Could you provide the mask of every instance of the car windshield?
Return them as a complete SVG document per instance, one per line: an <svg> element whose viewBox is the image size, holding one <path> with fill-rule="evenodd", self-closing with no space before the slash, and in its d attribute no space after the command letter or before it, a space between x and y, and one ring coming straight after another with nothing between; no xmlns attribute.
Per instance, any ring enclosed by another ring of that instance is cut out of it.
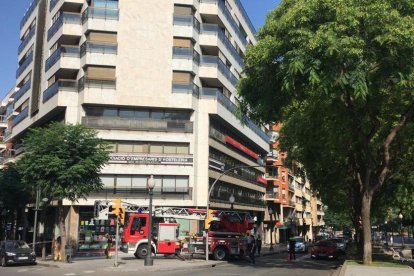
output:
<svg viewBox="0 0 414 276"><path fill-rule="evenodd" d="M295 239L297 243L303 243L304 241L305 240L301 237L296 237Z"/></svg>
<svg viewBox="0 0 414 276"><path fill-rule="evenodd" d="M5 246L5 248L9 250L14 249L26 248L30 248L27 244L26 242L22 241L6 241Z"/></svg>
<svg viewBox="0 0 414 276"><path fill-rule="evenodd" d="M316 245L319 246L335 246L332 242L328 242L324 241L326 242L320 242Z"/></svg>

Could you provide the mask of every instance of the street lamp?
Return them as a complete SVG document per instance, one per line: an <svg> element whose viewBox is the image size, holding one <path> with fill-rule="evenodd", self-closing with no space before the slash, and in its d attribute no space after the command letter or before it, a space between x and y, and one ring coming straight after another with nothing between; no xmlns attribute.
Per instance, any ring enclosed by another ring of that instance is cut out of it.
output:
<svg viewBox="0 0 414 276"><path fill-rule="evenodd" d="M404 240L403 233L402 222L403 216L401 212L398 216L398 217L400 220L400 234L402 241L402 247L404 247Z"/></svg>
<svg viewBox="0 0 414 276"><path fill-rule="evenodd" d="M384 223L385 223L385 245L388 246L387 229L388 231L387 224L388 223L386 219Z"/></svg>
<svg viewBox="0 0 414 276"><path fill-rule="evenodd" d="M268 210L268 211L270 219L269 223L270 225L270 246L269 251L273 251L273 240L272 236L273 228L273 222L272 220L273 210L270 206Z"/></svg>
<svg viewBox="0 0 414 276"><path fill-rule="evenodd" d="M229 198L229 202L231 203L231 209L233 209L233 205L235 201L235 199L234 194L231 194Z"/></svg>
<svg viewBox="0 0 414 276"><path fill-rule="evenodd" d="M148 244L147 255L144 261L144 265L147 266L153 266L152 251L152 202L153 190L155 186L155 181L153 175L151 175L147 180L147 185L149 196L149 212L148 233Z"/></svg>

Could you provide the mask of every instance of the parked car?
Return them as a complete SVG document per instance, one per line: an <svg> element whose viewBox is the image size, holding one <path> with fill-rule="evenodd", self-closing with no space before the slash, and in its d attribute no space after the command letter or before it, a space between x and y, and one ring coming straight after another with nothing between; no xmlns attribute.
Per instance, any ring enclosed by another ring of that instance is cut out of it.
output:
<svg viewBox="0 0 414 276"><path fill-rule="evenodd" d="M318 242L312 247L311 254L311 258L322 258L335 259L338 257L339 253L336 243L332 241L328 240L325 240Z"/></svg>
<svg viewBox="0 0 414 276"><path fill-rule="evenodd" d="M303 237L297 236L295 237L294 238L296 242L295 245L295 252L302 252L304 253L308 251L308 245L305 241ZM289 252L289 242L287 245L287 249Z"/></svg>
<svg viewBox="0 0 414 276"><path fill-rule="evenodd" d="M25 263L32 264L36 264L36 256L32 249L28 246L26 242L19 240L6 240L0 242L0 264L4 267L10 264L20 264Z"/></svg>
<svg viewBox="0 0 414 276"><path fill-rule="evenodd" d="M346 248L347 244L345 240L342 238L337 237L335 238L329 239L329 241L331 241L335 243L336 243L337 247L337 248L341 253L345 253Z"/></svg>

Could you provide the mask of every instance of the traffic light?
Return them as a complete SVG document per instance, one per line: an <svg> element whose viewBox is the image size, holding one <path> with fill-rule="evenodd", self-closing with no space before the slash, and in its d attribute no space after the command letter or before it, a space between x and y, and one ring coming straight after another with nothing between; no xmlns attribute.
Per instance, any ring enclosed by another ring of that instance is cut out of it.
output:
<svg viewBox="0 0 414 276"><path fill-rule="evenodd" d="M120 207L122 208L119 209L118 220L118 224L123 225L124 225L125 215L125 208Z"/></svg>
<svg viewBox="0 0 414 276"><path fill-rule="evenodd" d="M213 215L215 211L213 210L209 210L207 216L205 220L205 229L209 229L210 228L210 224L213 219Z"/></svg>
<svg viewBox="0 0 414 276"><path fill-rule="evenodd" d="M120 213L122 206L121 199L119 198L115 198L117 199L113 199L112 204L112 214L114 214L118 217Z"/></svg>

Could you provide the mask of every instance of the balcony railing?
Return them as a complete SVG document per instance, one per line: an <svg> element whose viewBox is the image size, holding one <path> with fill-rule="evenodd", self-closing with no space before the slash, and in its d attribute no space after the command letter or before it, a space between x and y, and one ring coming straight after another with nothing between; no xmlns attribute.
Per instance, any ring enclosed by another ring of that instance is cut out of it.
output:
<svg viewBox="0 0 414 276"><path fill-rule="evenodd" d="M79 57L80 50L79 47L74 47L62 46L52 53L52 55L46 60L45 65L45 71L47 72L55 63L61 59L61 57L69 56L72 57Z"/></svg>
<svg viewBox="0 0 414 276"><path fill-rule="evenodd" d="M29 33L28 33L26 37L24 37L21 43L18 48L18 54L20 54L27 45L31 39L34 35L35 33L35 29L33 29L35 28L31 29Z"/></svg>
<svg viewBox="0 0 414 276"><path fill-rule="evenodd" d="M256 30L249 17L240 0L235 0L236 5L240 12L242 16L248 25L250 29L253 34L256 34Z"/></svg>
<svg viewBox="0 0 414 276"><path fill-rule="evenodd" d="M49 41L63 25L65 23L76 24L80 24L81 22L81 15L77 13L70 13L64 12L66 13L62 13L59 18L55 21L51 27L49 28L47 36L47 40Z"/></svg>
<svg viewBox="0 0 414 276"><path fill-rule="evenodd" d="M3 140L6 141L7 141L7 140L12 134L12 129L8 128L7 129L6 128L4 132L4 136Z"/></svg>
<svg viewBox="0 0 414 276"><path fill-rule="evenodd" d="M279 193L270 191L266 191L266 199L273 199L271 200L275 199L279 199Z"/></svg>
<svg viewBox="0 0 414 276"><path fill-rule="evenodd" d="M187 93L191 93L197 98L199 98L199 90L200 88L196 85L192 83L173 83L172 86L172 92L178 93L181 92Z"/></svg>
<svg viewBox="0 0 414 276"><path fill-rule="evenodd" d="M14 119L13 117L13 127L20 123L23 119L25 119L28 115L29 108L27 107L21 111Z"/></svg>
<svg viewBox="0 0 414 276"><path fill-rule="evenodd" d="M31 87L31 81L29 78L29 80L25 82L21 88L16 92L14 96L14 100L16 101L22 97Z"/></svg>
<svg viewBox="0 0 414 276"><path fill-rule="evenodd" d="M33 0L28 9L24 15L20 23L20 29L22 29L22 28L27 21L29 17L30 17L37 5L39 1L40 0Z"/></svg>
<svg viewBox="0 0 414 276"><path fill-rule="evenodd" d="M7 123L7 117L3 115L0 115L0 123Z"/></svg>
<svg viewBox="0 0 414 276"><path fill-rule="evenodd" d="M229 99L221 93L221 91L215 88L202 88L201 91L201 95L199 96L211 96L216 97L219 103L223 105L226 109L232 113L233 113L237 110L237 106ZM270 140L268 135L262 130L250 119L245 115L242 115L242 120L246 126L259 136L268 143L269 143Z"/></svg>
<svg viewBox="0 0 414 276"><path fill-rule="evenodd" d="M218 56L211 56L203 55L201 58L201 64L204 65L210 66L212 65L217 67L218 71L226 77L233 86L236 86L238 81L237 77L233 74L230 70Z"/></svg>
<svg viewBox="0 0 414 276"><path fill-rule="evenodd" d="M100 44L88 42L86 42L82 44L80 48L80 57L83 57L87 52L89 53L93 53L112 54L117 54L117 45L104 44Z"/></svg>
<svg viewBox="0 0 414 276"><path fill-rule="evenodd" d="M192 58L195 63L198 64L200 63L200 55L198 52L191 48L185 48L177 47L173 47L173 57L179 58L183 58L190 59Z"/></svg>
<svg viewBox="0 0 414 276"><path fill-rule="evenodd" d="M201 33L214 33L226 47L229 51L231 55L236 61L239 65L240 67L244 68L245 64L242 58L228 38L225 34L224 32L218 25L214 24L202 24L201 27Z"/></svg>
<svg viewBox="0 0 414 276"><path fill-rule="evenodd" d="M99 88L103 89L104 88L111 89L115 89L116 87L116 80L104 80L94 79L90 79L86 76L85 76L81 78L80 77L78 84L78 90L80 91L84 90L85 87L90 88Z"/></svg>
<svg viewBox="0 0 414 276"><path fill-rule="evenodd" d="M23 72L31 63L33 60L33 52L31 52L25 59L24 61L19 67L16 72L16 78L18 78Z"/></svg>
<svg viewBox="0 0 414 276"><path fill-rule="evenodd" d="M60 0L51 0L50 2L49 11L53 11L52 10L56 5L59 1L62 1Z"/></svg>
<svg viewBox="0 0 414 276"><path fill-rule="evenodd" d="M76 80L58 80L49 87L43 92L43 103L44 103L57 94L59 90L63 88L63 89L68 90L77 91L77 85L78 85Z"/></svg>
<svg viewBox="0 0 414 276"><path fill-rule="evenodd" d="M200 23L194 16L190 15L186 16L182 15L183 16L174 15L173 20L173 24L176 25L188 25L188 26L192 25L194 29L198 32L200 32Z"/></svg>
<svg viewBox="0 0 414 276"><path fill-rule="evenodd" d="M88 127L102 129L117 129L136 130L155 131L176 132L193 133L193 123L189 121L175 120L167 120L145 119L130 119L124 118L102 117L95 117L89 116L82 118L82 124Z"/></svg>
<svg viewBox="0 0 414 276"><path fill-rule="evenodd" d="M218 0L201 0L201 2L210 3L218 5L219 8L227 20L230 24L236 35L239 39L242 44L246 47L247 45L247 41L245 37L242 33L239 27L228 8L226 6L224 1Z"/></svg>
<svg viewBox="0 0 414 276"><path fill-rule="evenodd" d="M119 10L117 9L110 9L98 8L88 7L82 14L82 24L85 23L88 19L93 18L109 20L119 20Z"/></svg>

